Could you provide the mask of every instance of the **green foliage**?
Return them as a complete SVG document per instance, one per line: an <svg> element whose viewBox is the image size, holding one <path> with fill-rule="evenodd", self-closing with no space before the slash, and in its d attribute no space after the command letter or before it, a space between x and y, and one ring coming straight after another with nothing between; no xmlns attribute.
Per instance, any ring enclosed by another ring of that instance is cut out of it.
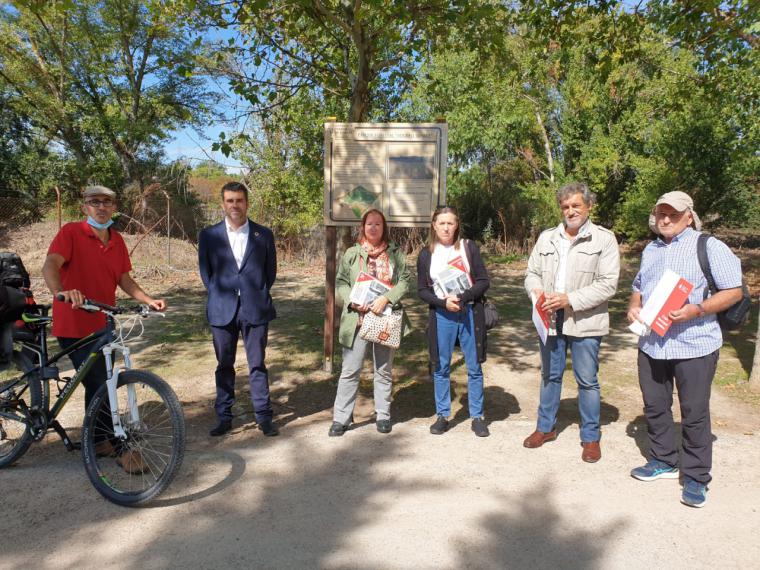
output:
<svg viewBox="0 0 760 570"><path fill-rule="evenodd" d="M0 9L0 80L15 94L9 104L16 113L29 118L33 126L57 144L77 165L67 171L71 193L90 180L118 187L133 181L140 183L151 174L150 168L157 150L173 129L201 120L213 98L201 87L200 80L183 72L194 67L199 49L188 38L187 24L168 21L152 3L129 0L106 2L80 0L65 2L25 2Z"/></svg>
<svg viewBox="0 0 760 570"><path fill-rule="evenodd" d="M442 42L453 28L470 26L491 12L491 3L451 2L444 0L430 0L415 2L304 2L300 0L278 0L267 2L234 1L221 4L190 2L194 6L220 26L236 25L241 33L240 41L229 39L218 46L216 63L220 68L227 69L232 89L250 103L255 112L266 115L276 107L289 105L297 94L306 91L340 103L343 108L342 119L357 122L368 119L374 114L389 114L396 108L401 95L427 54L430 41Z"/></svg>
<svg viewBox="0 0 760 570"><path fill-rule="evenodd" d="M318 100L305 93L297 95L298 103L285 108L277 108L248 132L233 142L233 155L248 168L247 180L251 193L251 214L270 225L278 235L278 239L287 247L307 238L313 227L321 221L323 184L322 159L323 124L313 119L322 111L331 111Z"/></svg>
<svg viewBox="0 0 760 570"><path fill-rule="evenodd" d="M713 224L760 228L758 178L756 95L757 55L749 49L741 66L719 68L721 82L703 72L705 55L672 47L667 37L641 16L601 1L587 8L566 3L524 3L515 9L513 31L502 41L499 53L465 50L437 50L405 103L404 114L413 121L443 114L450 125L449 191L452 201L462 206L463 222L476 233L489 224L499 230L500 238L517 244L560 220L553 193L567 180L585 180L599 198L592 215L595 220L625 236L636 238L647 236L647 216L658 195L677 188L692 194L702 218ZM501 227L492 221L503 218Z"/></svg>
<svg viewBox="0 0 760 570"><path fill-rule="evenodd" d="M227 80L232 91L248 102L251 118L247 132L221 135L214 147L248 166L254 213L295 245L321 220L323 121L331 115L347 121L431 121L444 116L449 124L449 201L459 206L466 232L472 237L492 240L505 250L522 248L542 230L560 221L554 193L565 181L585 180L599 198L592 217L627 238L647 236L647 215L658 194L677 188L693 194L700 217L711 224L760 229L760 114L756 111L760 96L757 10L747 0L654 0L636 5L615 0L522 0L515 2L428 0L421 2L354 2L159 0L61 0L53 2L21 2L0 7L0 185L42 197L57 180L72 192L88 180L126 189L125 200L133 214L146 209L154 176L165 186L160 148L171 130L190 124L202 125L214 100L199 79L199 66ZM196 180L221 181L224 170L209 162L195 168ZM215 46L209 51L199 34L207 24L225 28Z"/></svg>
<svg viewBox="0 0 760 570"><path fill-rule="evenodd" d="M43 205L53 197L52 187L55 183L55 177L65 166L64 161L48 149L46 140L40 137L31 126L29 119L16 113L9 107L7 94L0 90L0 197L16 197L21 207L14 214L23 219L39 219ZM8 215L8 211L4 209L4 214Z"/></svg>
<svg viewBox="0 0 760 570"><path fill-rule="evenodd" d="M207 159L198 163L197 165L192 168L192 176L200 178L210 179L214 178L223 177L227 175L225 168L217 162L211 159Z"/></svg>

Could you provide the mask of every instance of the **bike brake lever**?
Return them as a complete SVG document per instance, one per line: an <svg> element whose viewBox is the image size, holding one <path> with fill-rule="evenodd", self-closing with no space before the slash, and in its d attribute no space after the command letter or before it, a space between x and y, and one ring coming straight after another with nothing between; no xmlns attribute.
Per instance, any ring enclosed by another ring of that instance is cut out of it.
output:
<svg viewBox="0 0 760 570"><path fill-rule="evenodd" d="M143 318L147 318L151 316L156 316L165 317L165 312L156 311L152 310L149 305L141 305L140 308L139 315Z"/></svg>

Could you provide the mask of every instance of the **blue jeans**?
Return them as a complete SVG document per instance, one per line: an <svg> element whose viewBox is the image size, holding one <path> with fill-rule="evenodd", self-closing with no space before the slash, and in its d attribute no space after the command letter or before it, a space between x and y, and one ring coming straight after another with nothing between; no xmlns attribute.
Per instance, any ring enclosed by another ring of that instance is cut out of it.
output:
<svg viewBox="0 0 760 570"><path fill-rule="evenodd" d="M600 440L600 389L597 376L599 359L598 359L601 337L575 337L562 334L555 336L548 336L546 345L540 344L542 368L542 379L538 412L537 430L547 433L554 429L561 396L563 374L566 364L566 352L570 348L573 372L578 386L578 401L581 420L581 442L591 442Z"/></svg>
<svg viewBox="0 0 760 570"><path fill-rule="evenodd" d="M436 308L437 339L439 360L433 375L437 414L448 418L451 413L450 378L450 367L453 351L457 337L465 359L468 377L468 390L469 412L471 418L478 418L483 417L483 387L484 383L482 369L477 357L476 341L474 335L475 330L472 306L466 304L461 312L451 312L445 309Z"/></svg>

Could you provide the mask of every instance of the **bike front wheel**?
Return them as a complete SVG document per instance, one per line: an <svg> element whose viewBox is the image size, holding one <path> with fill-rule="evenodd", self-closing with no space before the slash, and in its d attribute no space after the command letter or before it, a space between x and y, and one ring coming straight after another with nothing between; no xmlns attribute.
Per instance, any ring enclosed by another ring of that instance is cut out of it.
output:
<svg viewBox="0 0 760 570"><path fill-rule="evenodd" d="M185 442L185 428L183 412L177 397L169 385L157 375L146 371L129 370L120 374L117 385L117 410L127 439L120 439L115 436L111 416L107 385L101 386L88 407L85 417L82 440L82 450L85 467L92 484L105 498L119 505L138 506L156 497L166 489L180 468L184 456Z"/></svg>
<svg viewBox="0 0 760 570"><path fill-rule="evenodd" d="M25 413L28 407L40 407L41 399L39 385L39 381L36 377L20 380L25 373L32 369L33 365L29 359L18 351L14 351L10 360L0 371L0 468L5 467L13 463L27 451L33 440L28 420Z"/></svg>

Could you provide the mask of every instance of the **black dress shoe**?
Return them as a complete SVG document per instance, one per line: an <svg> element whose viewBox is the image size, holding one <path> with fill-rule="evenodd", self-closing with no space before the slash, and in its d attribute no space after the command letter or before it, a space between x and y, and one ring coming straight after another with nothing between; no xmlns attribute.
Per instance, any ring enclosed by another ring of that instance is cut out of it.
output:
<svg viewBox="0 0 760 570"><path fill-rule="evenodd" d="M279 434L279 430L276 424L270 420L260 422L259 426L261 430L265 436L275 436Z"/></svg>
<svg viewBox="0 0 760 570"><path fill-rule="evenodd" d="M330 428L328 432L328 436L332 437L336 437L343 436L347 430L347 426L339 422L333 421Z"/></svg>
<svg viewBox="0 0 760 570"><path fill-rule="evenodd" d="M209 435L214 437L221 436L231 431L232 427L232 421L222 421L220 420L216 426L209 431Z"/></svg>
<svg viewBox="0 0 760 570"><path fill-rule="evenodd" d="M391 420L387 419L381 420L376 420L376 427L378 432L385 434L392 432L392 427Z"/></svg>

